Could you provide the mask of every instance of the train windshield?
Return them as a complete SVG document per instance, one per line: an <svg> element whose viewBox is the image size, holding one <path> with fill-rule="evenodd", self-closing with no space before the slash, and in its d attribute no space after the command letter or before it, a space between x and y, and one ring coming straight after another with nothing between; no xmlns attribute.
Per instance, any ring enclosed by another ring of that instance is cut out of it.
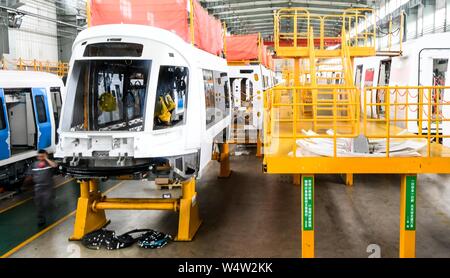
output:
<svg viewBox="0 0 450 278"><path fill-rule="evenodd" d="M71 131L139 131L143 130L146 98L151 61L145 60L85 60L77 61L74 66L74 72L78 75L78 79L71 127Z"/></svg>

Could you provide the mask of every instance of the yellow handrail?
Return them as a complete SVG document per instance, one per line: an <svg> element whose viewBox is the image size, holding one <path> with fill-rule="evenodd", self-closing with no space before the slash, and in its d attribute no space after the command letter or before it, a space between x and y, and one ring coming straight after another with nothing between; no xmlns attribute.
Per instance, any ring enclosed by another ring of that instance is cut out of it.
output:
<svg viewBox="0 0 450 278"><path fill-rule="evenodd" d="M59 61L42 61L34 59L32 60L28 60L21 58L16 59L12 60L8 60L3 56L0 62L0 69L5 70L9 70L32 71L39 71L52 73L62 77L63 76L67 75L69 67L68 63L66 63Z"/></svg>

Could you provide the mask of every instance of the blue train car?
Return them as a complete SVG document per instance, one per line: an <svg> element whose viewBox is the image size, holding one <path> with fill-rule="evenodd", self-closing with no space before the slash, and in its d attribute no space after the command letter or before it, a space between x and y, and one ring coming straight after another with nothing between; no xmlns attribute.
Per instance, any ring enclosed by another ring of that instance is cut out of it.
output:
<svg viewBox="0 0 450 278"><path fill-rule="evenodd" d="M57 133L64 91L64 86L60 77L49 73L24 71L8 71L0 70L0 187L7 187L21 180L24 176L26 170L39 149L45 149L50 153L54 153L56 142L58 138Z"/></svg>

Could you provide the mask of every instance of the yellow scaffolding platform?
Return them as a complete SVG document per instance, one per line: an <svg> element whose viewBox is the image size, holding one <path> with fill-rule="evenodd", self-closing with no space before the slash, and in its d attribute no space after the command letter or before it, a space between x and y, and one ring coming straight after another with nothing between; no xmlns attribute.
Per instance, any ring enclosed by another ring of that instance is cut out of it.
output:
<svg viewBox="0 0 450 278"><path fill-rule="evenodd" d="M307 258L314 257L314 174L343 174L346 185L353 185L353 174L401 174L400 240L399 257L415 257L415 233L417 173L450 173L450 149L441 143L450 137L450 116L446 117L450 108L450 100L443 99L444 93L449 87L426 87L402 86L366 87L362 93L353 83L353 58L377 55L375 44L376 35L373 26L375 19L370 9L351 9L340 15L312 15L305 9L290 9L282 9L275 13L274 25L275 50L278 56L293 60L294 64L292 72L284 84L265 91L264 98L264 153L263 168L265 172L273 174L293 174L295 184L301 185L302 225L301 229L302 257ZM356 153L352 151L356 140L361 140L374 149L367 153ZM418 148L402 152L397 149L404 144ZM383 95L382 99L373 100L372 94Z"/></svg>

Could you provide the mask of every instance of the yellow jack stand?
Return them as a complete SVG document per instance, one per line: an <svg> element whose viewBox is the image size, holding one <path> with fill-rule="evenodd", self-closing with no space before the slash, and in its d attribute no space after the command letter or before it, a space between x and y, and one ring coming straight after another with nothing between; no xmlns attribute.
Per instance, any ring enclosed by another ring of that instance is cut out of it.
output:
<svg viewBox="0 0 450 278"><path fill-rule="evenodd" d="M345 184L348 186L353 186L354 182L353 175L352 173L349 173L345 174Z"/></svg>
<svg viewBox="0 0 450 278"><path fill-rule="evenodd" d="M222 146L222 150L220 154L219 155L220 169L219 178L226 178L230 176L231 174L230 164L229 155L229 144L227 143L223 143Z"/></svg>
<svg viewBox="0 0 450 278"><path fill-rule="evenodd" d="M180 241L191 241L195 235L202 222L199 216L199 210L197 200L197 194L195 190L195 179L193 178L183 185L183 195L179 203L179 221L178 234L175 240Z"/></svg>
<svg viewBox="0 0 450 278"><path fill-rule="evenodd" d="M103 227L108 223L105 214L105 210L164 210L179 211L178 233L174 240L181 241L188 241L192 240L201 224L197 200L197 194L195 188L195 178L192 178L182 184L182 197L179 199L169 199L121 198L107 198L98 191L97 185L97 181L93 179L88 181L80 181L80 188L81 190L77 208L76 217L73 235L70 238L70 240L80 240L87 234Z"/></svg>
<svg viewBox="0 0 450 278"><path fill-rule="evenodd" d="M98 180L94 179L80 181L80 196L78 200L75 220L75 224L73 234L70 238L70 240L81 240L84 235L91 232L99 229L105 226L108 222L106 218L104 210L99 210L95 212L91 209L94 201L102 199L102 194L98 190Z"/></svg>
<svg viewBox="0 0 450 278"><path fill-rule="evenodd" d="M301 185L301 175L299 174L293 174L293 184L296 185Z"/></svg>

